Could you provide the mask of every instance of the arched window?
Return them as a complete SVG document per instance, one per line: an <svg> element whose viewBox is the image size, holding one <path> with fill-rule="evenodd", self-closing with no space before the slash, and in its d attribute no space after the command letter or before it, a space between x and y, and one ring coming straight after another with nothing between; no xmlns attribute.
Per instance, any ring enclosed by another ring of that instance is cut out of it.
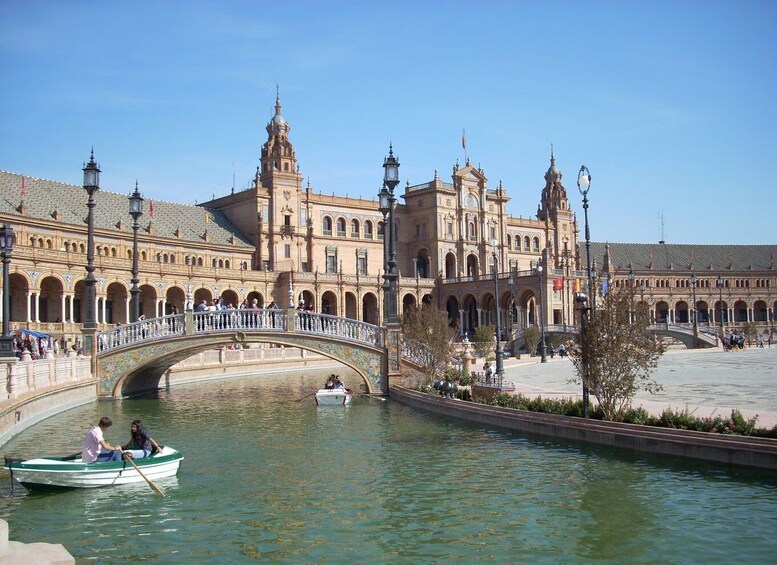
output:
<svg viewBox="0 0 777 565"><path fill-rule="evenodd" d="M346 235L346 223L344 218L338 218L337 223L337 236L341 237L345 237Z"/></svg>
<svg viewBox="0 0 777 565"><path fill-rule="evenodd" d="M332 220L330 217L326 216L323 219L322 230L323 228L323 234L326 235L332 235Z"/></svg>
<svg viewBox="0 0 777 565"><path fill-rule="evenodd" d="M476 238L475 223L473 222L469 222L468 225L468 236L470 240L475 240Z"/></svg>
<svg viewBox="0 0 777 565"><path fill-rule="evenodd" d="M383 222L378 222L377 233L377 237L379 240L383 240L385 236L385 223Z"/></svg>
<svg viewBox="0 0 777 565"><path fill-rule="evenodd" d="M225 268L229 269L230 267L230 262L229 260L225 260L224 265Z"/></svg>
<svg viewBox="0 0 777 565"><path fill-rule="evenodd" d="M364 226L364 237L368 239L372 239L373 237L373 227L372 222L368 220L369 221L365 221Z"/></svg>
<svg viewBox="0 0 777 565"><path fill-rule="evenodd" d="M359 222L356 218L351 221L351 237L356 238L358 238L360 233L360 229Z"/></svg>
<svg viewBox="0 0 777 565"><path fill-rule="evenodd" d="M530 252L530 238L527 236L525 236L523 240L524 242L524 251L528 252L529 250Z"/></svg>
<svg viewBox="0 0 777 565"><path fill-rule="evenodd" d="M540 248L539 239L540 238L536 237L533 240L533 251L535 252L539 252Z"/></svg>
<svg viewBox="0 0 777 565"><path fill-rule="evenodd" d="M197 266L202 267L203 265L203 259L202 257L198 257L197 260Z"/></svg>

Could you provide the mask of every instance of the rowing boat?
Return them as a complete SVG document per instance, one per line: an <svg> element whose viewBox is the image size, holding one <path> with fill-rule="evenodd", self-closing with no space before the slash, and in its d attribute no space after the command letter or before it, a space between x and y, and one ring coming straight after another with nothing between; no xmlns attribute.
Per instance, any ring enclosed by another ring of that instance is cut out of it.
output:
<svg viewBox="0 0 777 565"><path fill-rule="evenodd" d="M47 457L31 459L20 459L6 455L4 468L8 469L12 479L17 481L29 490L36 490L56 488L92 488L142 482L146 480L128 461L83 463L80 453L69 457ZM161 451L149 457L132 460L149 480L175 476L184 457L180 452L165 445Z"/></svg>
<svg viewBox="0 0 777 565"><path fill-rule="evenodd" d="M352 401L353 395L352 391L340 388L342 389L319 389L316 393L315 397L318 405L347 405Z"/></svg>

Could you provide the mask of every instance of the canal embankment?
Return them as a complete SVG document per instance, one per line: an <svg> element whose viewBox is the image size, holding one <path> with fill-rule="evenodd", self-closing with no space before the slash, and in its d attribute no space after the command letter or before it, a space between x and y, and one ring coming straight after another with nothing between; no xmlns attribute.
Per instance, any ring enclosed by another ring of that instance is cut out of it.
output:
<svg viewBox="0 0 777 565"><path fill-rule="evenodd" d="M777 470L777 440L771 439L678 430L555 415L498 407L423 393L400 386L391 386L389 396L394 400L418 409L471 422L537 435L662 455L687 458L725 464Z"/></svg>

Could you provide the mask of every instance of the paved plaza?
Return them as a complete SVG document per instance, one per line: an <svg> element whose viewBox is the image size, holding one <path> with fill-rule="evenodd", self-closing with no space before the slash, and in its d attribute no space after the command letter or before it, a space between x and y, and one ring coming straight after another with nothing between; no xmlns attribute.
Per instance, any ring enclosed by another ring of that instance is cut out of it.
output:
<svg viewBox="0 0 777 565"><path fill-rule="evenodd" d="M653 377L665 390L654 395L639 391L633 406L643 406L650 414L659 415L667 406L677 410L685 409L699 417L729 416L732 409L739 409L746 418L758 416L757 426L771 428L777 424L777 347L767 348L750 348L739 351L725 352L720 349L669 350L661 359ZM553 398L581 397L580 386L569 382L575 375L574 366L568 358L562 359L557 356L543 365L537 357L528 358L524 355L520 360L512 358L505 359L505 379L515 384L516 392L532 398L538 396Z"/></svg>

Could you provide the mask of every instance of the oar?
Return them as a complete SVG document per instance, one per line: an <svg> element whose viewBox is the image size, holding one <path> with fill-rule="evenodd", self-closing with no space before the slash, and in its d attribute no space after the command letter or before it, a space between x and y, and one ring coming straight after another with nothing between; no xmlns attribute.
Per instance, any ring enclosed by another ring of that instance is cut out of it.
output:
<svg viewBox="0 0 777 565"><path fill-rule="evenodd" d="M132 458L126 458L125 460L130 462L130 463L140 475L156 493L163 497L166 497L162 490L149 479L140 469L135 463Z"/></svg>
<svg viewBox="0 0 777 565"><path fill-rule="evenodd" d="M314 392L296 400L297 402L301 402L300 401L310 397L311 396L315 395L318 391Z"/></svg>

